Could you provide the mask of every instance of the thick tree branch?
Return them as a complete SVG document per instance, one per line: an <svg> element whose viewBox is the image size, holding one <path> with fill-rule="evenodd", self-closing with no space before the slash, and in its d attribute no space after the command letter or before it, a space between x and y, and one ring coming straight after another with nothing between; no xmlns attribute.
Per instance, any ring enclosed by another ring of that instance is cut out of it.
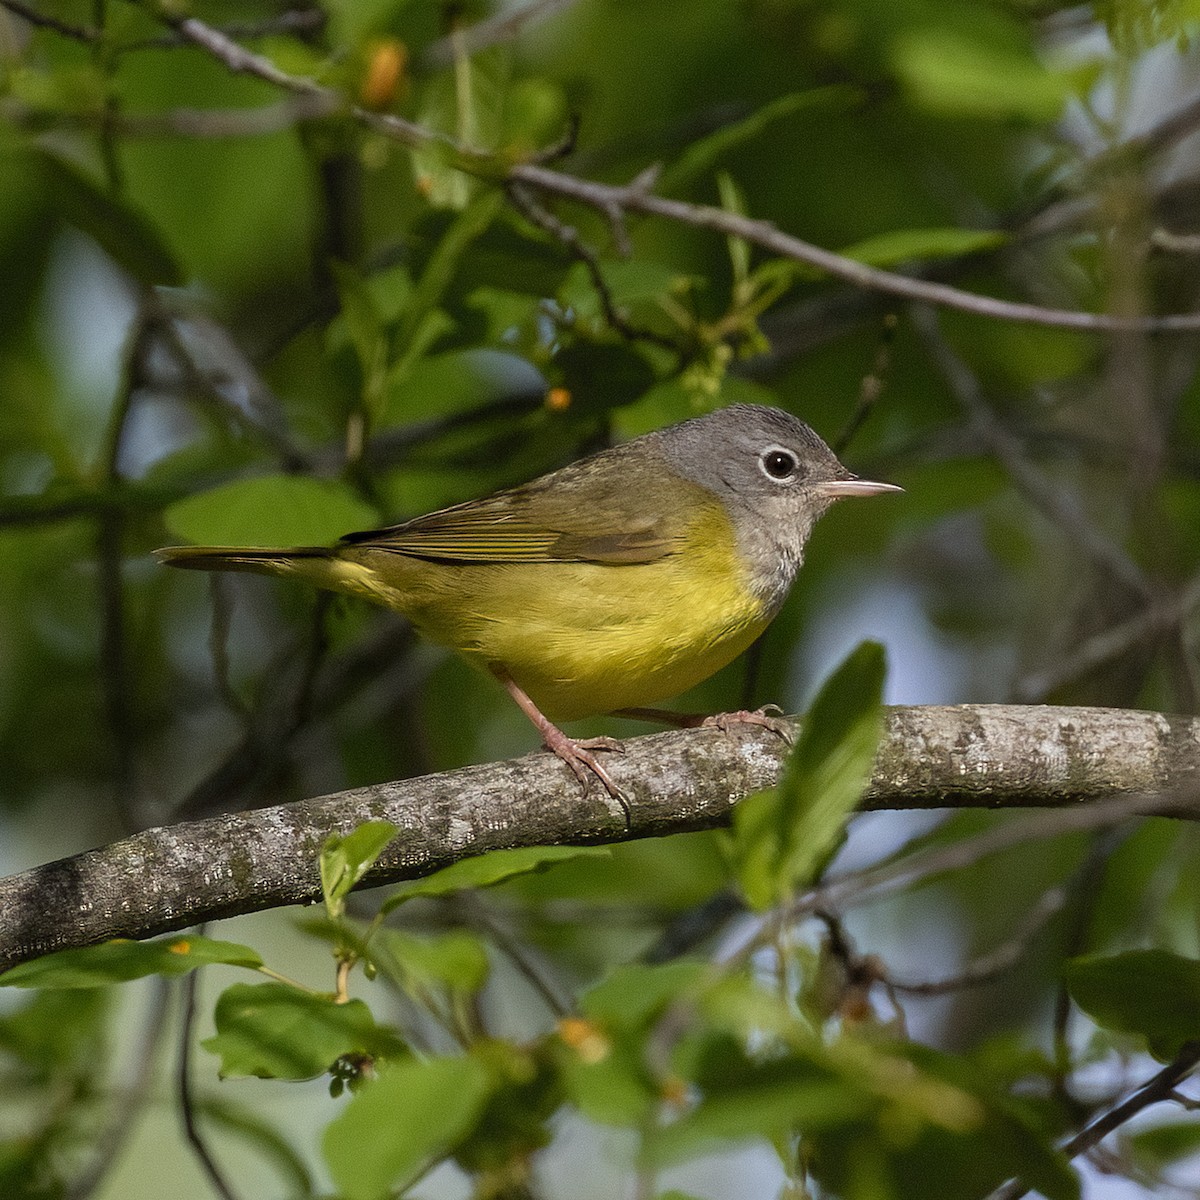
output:
<svg viewBox="0 0 1200 1200"><path fill-rule="evenodd" d="M317 857L324 839L371 819L390 819L401 831L364 883L369 886L419 877L458 859L501 847L608 842L717 827L727 822L732 802L774 783L787 750L781 738L745 725L726 732L710 729L671 732L629 740L626 754L610 758L609 769L630 798L631 824L627 831L621 810L596 788L585 797L561 762L544 753L267 808L145 831L124 840L0 880L0 968L50 951L118 936L145 937L212 919L319 899ZM1119 795L1146 798L1141 811L1154 812L1157 798L1190 792L1200 775L1200 719L1126 710L1001 706L892 708L863 808L1040 807L1072 809ZM1176 812L1200 816L1199 803Z"/></svg>

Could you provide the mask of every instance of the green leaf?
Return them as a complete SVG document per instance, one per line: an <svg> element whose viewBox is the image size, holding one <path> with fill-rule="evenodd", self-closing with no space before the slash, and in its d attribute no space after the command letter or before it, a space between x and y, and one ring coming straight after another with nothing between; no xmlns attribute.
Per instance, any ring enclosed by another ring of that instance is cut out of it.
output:
<svg viewBox="0 0 1200 1200"><path fill-rule="evenodd" d="M337 290L345 329L366 375L371 369L381 344L383 321L378 307L361 274L350 266L335 260L329 264Z"/></svg>
<svg viewBox="0 0 1200 1200"><path fill-rule="evenodd" d="M14 967L0 975L0 986L35 988L93 988L154 975L176 977L202 966L218 963L256 969L263 964L257 952L245 946L195 935L185 935L155 941L139 942L118 939L83 948L60 951Z"/></svg>
<svg viewBox="0 0 1200 1200"><path fill-rule="evenodd" d="M1190 1157L1200 1151L1200 1121L1175 1121L1127 1133L1123 1139L1137 1162L1143 1169L1157 1173L1179 1160Z"/></svg>
<svg viewBox="0 0 1200 1200"><path fill-rule="evenodd" d="M728 213L738 216L745 216L747 211L744 193L728 171L720 171L717 176L718 190L722 209ZM726 240L735 286L743 284L749 274L750 266L750 245L741 237L727 236Z"/></svg>
<svg viewBox="0 0 1200 1200"><path fill-rule="evenodd" d="M580 1001L580 1011L587 1017L611 1028L618 1027L628 1030L642 1030L670 1004L685 995L690 995L707 974L707 963L694 961L681 960L663 964L629 964L619 967L606 979L586 993Z"/></svg>
<svg viewBox="0 0 1200 1200"><path fill-rule="evenodd" d="M596 1048L586 1055L571 1049L562 1054L559 1069L562 1085L571 1103L589 1120L605 1124L630 1127L641 1126L661 1104L660 1091L646 1067L638 1047L626 1041L610 1041L598 1032L586 1046Z"/></svg>
<svg viewBox="0 0 1200 1200"><path fill-rule="evenodd" d="M894 230L859 242L839 251L843 256L874 266L887 267L906 262L957 257L999 246L1008 241L1008 235L1001 231L975 230L948 227L940 228Z"/></svg>
<svg viewBox="0 0 1200 1200"><path fill-rule="evenodd" d="M1145 1038L1153 1055L1165 1061L1175 1057L1186 1042L1200 1040L1200 960L1186 958L1161 950L1130 951L1111 956L1093 955L1077 958L1065 965L1065 981L1073 999L1096 1023L1109 1030L1139 1035Z"/></svg>
<svg viewBox="0 0 1200 1200"><path fill-rule="evenodd" d="M178 287L185 281L182 272L169 249L149 220L127 201L101 187L71 163L46 151L30 151L29 166L45 180L47 194L63 218L92 237L121 268L143 283Z"/></svg>
<svg viewBox="0 0 1200 1200"><path fill-rule="evenodd" d="M403 1043L391 1032L378 1026L366 1004L358 999L339 1004L330 996L311 994L290 985L272 982L263 984L237 984L226 989L218 999L214 1013L216 1035L203 1042L205 1048L221 1058L220 1076L255 1076L264 1078L305 1079L323 1074L337 1058L349 1054L361 1054L371 1057L392 1057L404 1053Z"/></svg>
<svg viewBox="0 0 1200 1200"><path fill-rule="evenodd" d="M348 532L376 526L379 515L344 484L295 475L276 474L238 480L186 498L167 507L163 519L173 535L185 541L212 545L273 546L326 545Z"/></svg>
<svg viewBox="0 0 1200 1200"><path fill-rule="evenodd" d="M397 346L403 352L411 351L417 340L418 331L445 297L468 250L476 240L483 236L502 210L504 202L503 193L497 189L489 189L479 193L448 226L436 242L417 282L409 304L402 315L396 335ZM406 361L402 353L401 363Z"/></svg>
<svg viewBox="0 0 1200 1200"><path fill-rule="evenodd" d="M450 136L455 142L471 151L486 152L495 149L501 137L505 95L510 75L510 56L507 47L500 46L457 59L450 70L439 72L426 82L417 121L424 127ZM431 205L440 208L465 209L481 187L476 179L456 167L458 156L439 143L431 142L412 150L412 161L418 189Z"/></svg>
<svg viewBox="0 0 1200 1200"><path fill-rule="evenodd" d="M906 84L916 103L932 113L980 118L1018 116L1036 122L1053 121L1061 112L1069 90L1066 80L1046 69L1027 47L986 42L953 30L929 26L900 35L892 47L893 65L902 82Z"/></svg>
<svg viewBox="0 0 1200 1200"><path fill-rule="evenodd" d="M610 298L617 309L644 320L663 310L663 302L690 286L690 278L676 269L647 258L605 260L599 261L599 268ZM582 263L576 263L568 272L558 292L558 301L575 316L575 320L601 326L606 320L603 306L590 273Z"/></svg>
<svg viewBox="0 0 1200 1200"><path fill-rule="evenodd" d="M384 402L388 349L380 308L362 275L352 268L335 260L329 263L339 296L341 322L330 326L329 335L334 345L340 344L342 336L348 337L358 363L361 376L362 404L373 421L378 419Z"/></svg>
<svg viewBox="0 0 1200 1200"><path fill-rule="evenodd" d="M397 1193L468 1133L480 1115L494 1084L485 1065L471 1057L442 1058L391 1065L355 1094L343 1113L328 1126L323 1143L324 1155L337 1189L348 1200L378 1200L381 1196Z"/></svg>
<svg viewBox="0 0 1200 1200"><path fill-rule="evenodd" d="M422 879L408 883L388 897L381 907L381 913L388 914L405 901L419 897L437 897L468 889L490 886L522 875L545 870L561 862L584 857L611 857L611 851L605 847L545 846L495 850L482 855L461 860Z"/></svg>
<svg viewBox="0 0 1200 1200"><path fill-rule="evenodd" d="M398 827L389 821L367 821L345 835L331 835L326 841L320 856L320 877L325 902L330 918L335 920L343 914L346 897L362 878L399 831Z"/></svg>
<svg viewBox="0 0 1200 1200"><path fill-rule="evenodd" d="M810 1129L849 1123L852 1119L862 1117L869 1106L868 1100L842 1080L786 1075L774 1080L765 1079L706 1099L696 1109L655 1136L650 1153L657 1164L676 1162L714 1150L713 1143L781 1137L797 1127Z"/></svg>
<svg viewBox="0 0 1200 1200"><path fill-rule="evenodd" d="M566 95L558 82L542 77L528 77L513 82L504 99L503 118L503 143L506 154L514 158L530 157L546 145L560 138L569 121L569 107Z"/></svg>
<svg viewBox="0 0 1200 1200"><path fill-rule="evenodd" d="M688 376L673 376L651 387L635 402L614 413L613 426L615 433L626 440L678 422L710 412L719 407L736 403L779 405L779 395L754 381L725 373L721 375L715 389L692 386Z"/></svg>
<svg viewBox="0 0 1200 1200"><path fill-rule="evenodd" d="M111 1011L111 993L101 988L34 991L14 1006L6 1001L4 1014L0 1018L0 1047L10 1062L17 1059L38 1073L86 1073L106 1060L108 1033L108 1017Z"/></svg>
<svg viewBox="0 0 1200 1200"><path fill-rule="evenodd" d="M372 959L407 991L439 986L466 993L478 992L486 981L489 970L488 957L482 941L476 936L465 931L454 931L435 937L422 937L403 931L385 927L377 932L372 944Z"/></svg>
<svg viewBox="0 0 1200 1200"><path fill-rule="evenodd" d="M775 789L746 799L733 810L733 852L742 888L750 905L761 910L783 900L813 877L839 842L846 819L858 803L870 776L881 730L883 686L886 670L883 648L877 643L863 642L825 682L806 715L798 742Z"/></svg>
<svg viewBox="0 0 1200 1200"><path fill-rule="evenodd" d="M808 110L839 112L860 102L863 94L857 89L842 85L831 85L804 92L787 94L771 100L746 118L724 126L690 144L675 162L660 177L656 189L660 194L671 194L711 170L720 159L738 147L763 135L773 123L796 113Z"/></svg>

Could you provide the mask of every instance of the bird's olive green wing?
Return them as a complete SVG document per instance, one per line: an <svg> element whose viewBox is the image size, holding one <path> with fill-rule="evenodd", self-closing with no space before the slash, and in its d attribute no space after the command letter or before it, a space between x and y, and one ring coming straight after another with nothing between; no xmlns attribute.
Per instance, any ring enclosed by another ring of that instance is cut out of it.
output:
<svg viewBox="0 0 1200 1200"><path fill-rule="evenodd" d="M634 563L655 561L678 548L683 521L642 508L647 497L636 489L586 477L553 478L436 512L390 528L349 535L340 544L434 560L469 563L584 561L603 563Z"/></svg>

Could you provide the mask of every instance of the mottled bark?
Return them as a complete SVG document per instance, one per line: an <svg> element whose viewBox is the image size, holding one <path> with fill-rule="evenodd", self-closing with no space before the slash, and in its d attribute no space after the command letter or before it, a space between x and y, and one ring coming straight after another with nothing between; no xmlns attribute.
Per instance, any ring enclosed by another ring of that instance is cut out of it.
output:
<svg viewBox="0 0 1200 1200"><path fill-rule="evenodd" d="M626 830L621 808L596 786L584 796L564 764L546 753L142 832L118 842L0 880L0 968L57 949L119 936L138 938L187 927L200 921L319 899L317 855L326 837L371 819L389 819L401 830L363 886L419 877L463 857L502 847L618 841L721 826L737 799L773 784L788 749L777 735L752 725L724 732L714 729L679 731L628 740L626 753L605 760L629 798L633 824ZM1153 811L1155 797L1191 792L1200 771L1200 720L1163 714L1092 708L962 706L891 708L864 809L902 809L948 807L1068 807L1122 794L1146 795L1146 811ZM1185 813L1200 816L1200 802Z"/></svg>

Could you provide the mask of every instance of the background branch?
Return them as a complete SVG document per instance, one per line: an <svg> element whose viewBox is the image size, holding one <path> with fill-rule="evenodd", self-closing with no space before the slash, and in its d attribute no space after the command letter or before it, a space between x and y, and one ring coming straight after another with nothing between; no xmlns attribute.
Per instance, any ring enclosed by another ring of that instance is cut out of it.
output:
<svg viewBox="0 0 1200 1200"><path fill-rule="evenodd" d="M205 50L234 73L251 75L300 96L329 99L333 107L342 106L354 121L413 149L440 146L459 169L479 177L570 200L596 210L610 222L631 212L651 215L744 240L780 257L807 264L856 287L998 319L1097 332L1158 332L1200 329L1200 312L1162 316L1128 316L1057 309L974 294L950 285L876 268L782 232L770 223L712 206L700 205L655 195L642 175L624 186L580 178L531 161L506 166L490 156L395 114L374 112L350 103L312 79L287 73L270 60L251 51L218 30L194 18L177 18L160 13L182 38Z"/></svg>
<svg viewBox="0 0 1200 1200"><path fill-rule="evenodd" d="M348 791L287 805L145 831L121 841L0 880L0 968L54 950L118 936L145 937L212 919L319 899L317 856L324 839L371 819L390 819L401 831L364 882L367 887L421 876L464 857L510 846L610 842L716 827L726 823L733 801L774 784L787 750L781 738L746 725L726 733L715 729L679 731L628 740L627 753L606 764L630 799L632 819L628 833L620 809L594 790L581 799L575 780L558 761L544 754ZM864 809L959 807L1046 807L1070 810L1115 796L1131 796L1139 811L1155 812L1160 798L1188 792L1200 771L1200 719L1100 708L963 706L891 708ZM1200 802L1171 810L1200 816ZM1129 813L1119 806L1114 821Z"/></svg>

